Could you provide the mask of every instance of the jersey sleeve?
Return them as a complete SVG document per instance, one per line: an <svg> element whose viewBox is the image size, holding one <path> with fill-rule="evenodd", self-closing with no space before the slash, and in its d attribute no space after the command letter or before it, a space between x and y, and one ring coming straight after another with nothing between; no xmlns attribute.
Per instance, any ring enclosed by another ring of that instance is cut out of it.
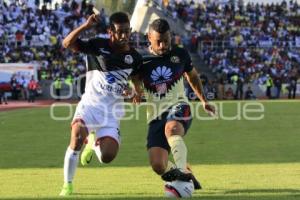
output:
<svg viewBox="0 0 300 200"><path fill-rule="evenodd" d="M184 67L184 72L188 72L192 71L193 67L191 58L189 54L185 49L184 51L184 55L183 53L184 57L184 62L185 60Z"/></svg>
<svg viewBox="0 0 300 200"><path fill-rule="evenodd" d="M99 46L104 42L99 38L94 38L87 41L84 41L80 39L77 39L76 42L78 51L82 53L88 54L92 54L94 55L98 53Z"/></svg>

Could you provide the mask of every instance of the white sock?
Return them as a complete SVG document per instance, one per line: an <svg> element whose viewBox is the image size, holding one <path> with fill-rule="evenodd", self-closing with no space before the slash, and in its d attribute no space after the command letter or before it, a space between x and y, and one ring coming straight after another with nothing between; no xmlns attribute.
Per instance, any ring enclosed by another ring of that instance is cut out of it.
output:
<svg viewBox="0 0 300 200"><path fill-rule="evenodd" d="M104 163L102 161L102 154L100 149L100 145L98 145L94 144L93 147L93 148L100 163Z"/></svg>
<svg viewBox="0 0 300 200"><path fill-rule="evenodd" d="M65 155L64 162L64 182L66 183L70 183L74 180L73 179L78 163L80 151L77 151L73 150L69 147L68 147Z"/></svg>

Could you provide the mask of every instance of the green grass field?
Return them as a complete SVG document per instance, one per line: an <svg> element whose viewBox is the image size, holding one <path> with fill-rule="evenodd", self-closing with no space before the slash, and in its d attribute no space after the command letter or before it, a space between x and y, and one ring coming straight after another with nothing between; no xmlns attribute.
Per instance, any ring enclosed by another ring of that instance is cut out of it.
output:
<svg viewBox="0 0 300 200"><path fill-rule="evenodd" d="M189 160L193 167L194 174L201 180L204 189L194 193L194 199L221 200L247 200L300 199L300 101L283 102L263 101L264 109L264 119L258 121L236 120L214 120L204 121L194 120L188 135L185 137L189 152ZM66 147L69 141L70 121L55 121L50 118L49 108L37 108L0 112L0 153L0 199L62 199L58 197L63 181L63 160ZM122 145L117 159L109 165L99 165L96 158L90 167L79 167L74 181L75 195L69 199L163 199L163 183L158 176L154 174L148 164L147 152L145 146L146 128L145 110L143 106L139 113L141 119L137 120L123 121L121 127ZM237 111L237 103L230 102L224 104L224 115L231 116ZM57 108L54 113L58 116L67 116L69 111L63 108Z"/></svg>

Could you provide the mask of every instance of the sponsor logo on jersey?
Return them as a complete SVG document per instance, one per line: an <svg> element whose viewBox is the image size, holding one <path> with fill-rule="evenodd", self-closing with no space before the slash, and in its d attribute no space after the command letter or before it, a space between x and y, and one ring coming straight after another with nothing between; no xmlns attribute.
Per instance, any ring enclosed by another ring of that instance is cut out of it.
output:
<svg viewBox="0 0 300 200"><path fill-rule="evenodd" d="M99 86L101 90L111 93L116 93L114 94L122 95L123 91L123 87L119 86L111 86L113 85L99 83Z"/></svg>
<svg viewBox="0 0 300 200"><path fill-rule="evenodd" d="M107 74L106 77L106 81L110 84L114 83L115 81L116 83L115 77L111 74Z"/></svg>
<svg viewBox="0 0 300 200"><path fill-rule="evenodd" d="M180 63L180 58L177 56L172 56L170 59L171 62L174 63Z"/></svg>
<svg viewBox="0 0 300 200"><path fill-rule="evenodd" d="M151 77L153 81L162 80L167 80L172 76L172 72L170 68L168 68L165 66L160 66L158 67L152 71L151 76Z"/></svg>
<svg viewBox="0 0 300 200"><path fill-rule="evenodd" d="M130 55L126 55L124 59L124 62L127 64L132 64L133 62L133 57Z"/></svg>

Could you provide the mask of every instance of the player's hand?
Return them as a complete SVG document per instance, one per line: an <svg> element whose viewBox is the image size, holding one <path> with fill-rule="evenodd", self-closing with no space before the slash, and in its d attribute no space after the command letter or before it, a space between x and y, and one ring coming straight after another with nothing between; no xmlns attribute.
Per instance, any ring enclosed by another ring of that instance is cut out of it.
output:
<svg viewBox="0 0 300 200"><path fill-rule="evenodd" d="M98 23L100 22L100 18L97 16L99 15L93 14L89 16L87 20L84 24L84 26L88 29L94 26Z"/></svg>
<svg viewBox="0 0 300 200"><path fill-rule="evenodd" d="M140 104L142 101L143 94L141 93L134 92L133 96L134 94L132 101L134 104Z"/></svg>
<svg viewBox="0 0 300 200"><path fill-rule="evenodd" d="M122 96L126 98L130 97L132 91L127 87L123 89Z"/></svg>
<svg viewBox="0 0 300 200"><path fill-rule="evenodd" d="M207 113L211 116L215 116L216 115L216 111L214 106L209 104L210 103L205 102L204 104L203 102L203 107L206 113Z"/></svg>

